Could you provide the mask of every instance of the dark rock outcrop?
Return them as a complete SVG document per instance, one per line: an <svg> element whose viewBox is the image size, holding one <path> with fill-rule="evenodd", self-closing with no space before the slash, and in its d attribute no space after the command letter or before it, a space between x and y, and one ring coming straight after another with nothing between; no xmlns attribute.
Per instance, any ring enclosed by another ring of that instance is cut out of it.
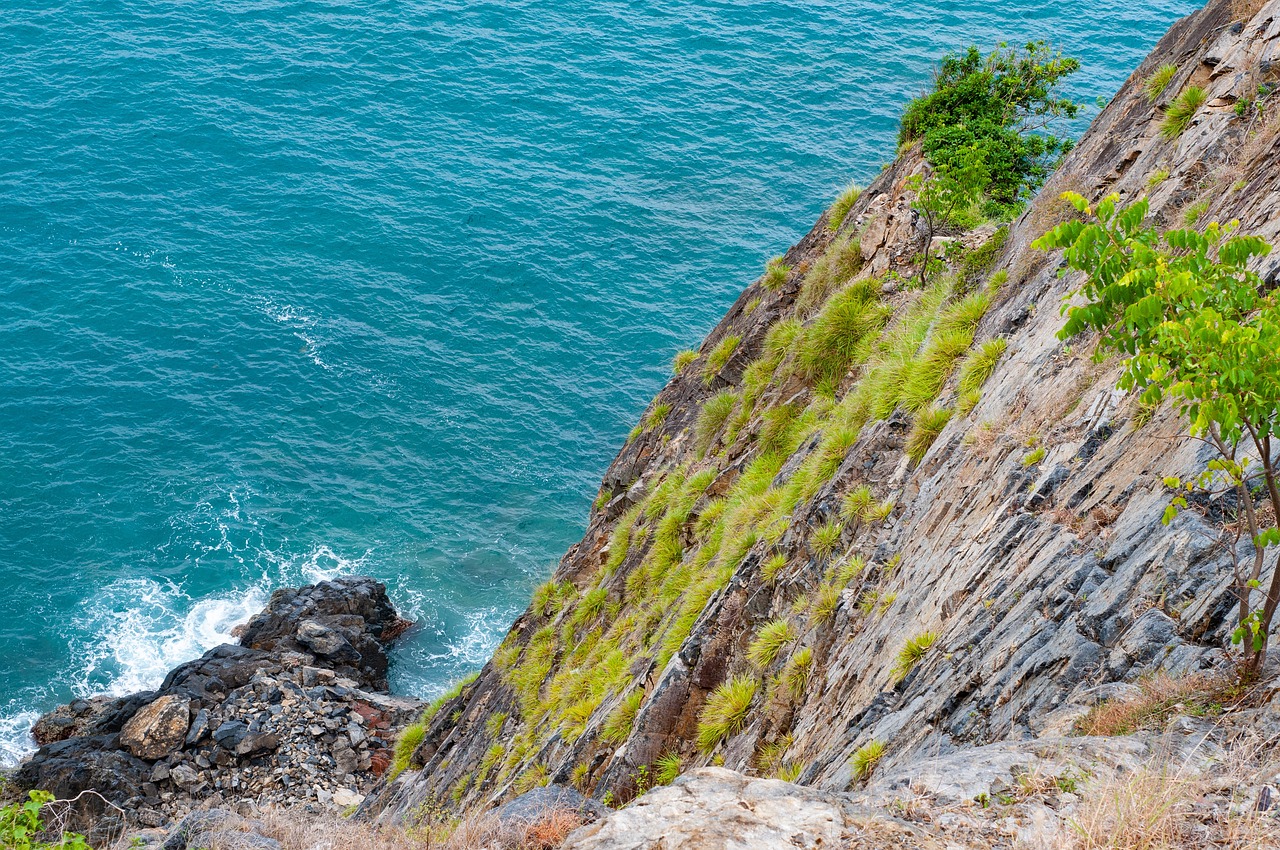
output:
<svg viewBox="0 0 1280 850"><path fill-rule="evenodd" d="M78 700L47 715L37 723L37 736L44 745L17 770L12 781L20 789L42 788L65 800L91 790L76 802L78 820L102 831L115 827L114 805L142 823L162 823L197 804L248 800L321 806L350 806L389 764L396 731L418 715L422 702L385 694L388 661L383 644L403 632L409 624L397 615L380 583L368 578L345 578L301 588L276 591L266 608L240 629L241 645L221 645L171 671L158 689L112 700Z"/></svg>

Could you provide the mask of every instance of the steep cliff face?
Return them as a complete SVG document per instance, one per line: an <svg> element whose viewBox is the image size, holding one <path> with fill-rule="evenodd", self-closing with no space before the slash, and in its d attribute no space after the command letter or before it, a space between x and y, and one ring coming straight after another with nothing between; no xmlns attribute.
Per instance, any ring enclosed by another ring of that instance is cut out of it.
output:
<svg viewBox="0 0 1280 850"><path fill-rule="evenodd" d="M1093 361L1094 339L1058 340L1061 302L1081 281L1029 243L1071 213L1059 194L1150 196L1154 218L1165 224L1239 218L1242 230L1280 242L1280 96L1258 101L1259 87L1280 82L1280 0L1263 4L1216 1L1175 25L1102 113L1026 212L1005 230L989 226L957 238L948 272L918 288L911 263L922 247L907 179L925 168L918 151L907 151L867 188L836 228L825 215L779 266L751 285L650 406L639 428L609 468L587 529L477 679L438 712L404 772L366 805L387 821L438 808L477 806L552 779L619 803L677 772L710 763L840 791L858 784L852 756L872 741L883 743L882 769L994 741L1064 733L1086 690L1157 668L1191 672L1220 662L1230 615L1229 560L1210 524L1192 511L1163 527L1161 476L1197 473L1206 460L1169 409L1145 410L1114 388L1120 365ZM1176 138L1161 136L1162 109L1190 85L1203 86L1209 98ZM1144 92L1144 82L1166 63L1178 70L1154 104ZM1274 283L1280 268L1277 252L1261 272Z"/></svg>

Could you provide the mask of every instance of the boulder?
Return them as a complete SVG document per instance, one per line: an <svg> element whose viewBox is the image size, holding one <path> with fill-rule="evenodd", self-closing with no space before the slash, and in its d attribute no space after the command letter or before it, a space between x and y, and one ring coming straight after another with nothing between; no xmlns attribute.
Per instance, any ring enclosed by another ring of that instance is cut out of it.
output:
<svg viewBox="0 0 1280 850"><path fill-rule="evenodd" d="M560 785L547 785L522 794L499 807L494 813L494 817L504 826L519 826L534 823L550 812L557 811L571 811L581 816L584 821L594 821L609 814L610 809L580 793L572 787Z"/></svg>
<svg viewBox="0 0 1280 850"><path fill-rule="evenodd" d="M190 723L190 699L180 695L166 695L158 698L138 711L122 728L120 734L120 744L138 758L153 760L161 758L184 744Z"/></svg>
<svg viewBox="0 0 1280 850"><path fill-rule="evenodd" d="M678 847L687 850L774 850L778 848L840 848L847 825L846 805L838 796L776 780L752 779L722 768L700 768L680 777L671 785L652 790L627 807L572 832L562 850L655 850Z"/></svg>

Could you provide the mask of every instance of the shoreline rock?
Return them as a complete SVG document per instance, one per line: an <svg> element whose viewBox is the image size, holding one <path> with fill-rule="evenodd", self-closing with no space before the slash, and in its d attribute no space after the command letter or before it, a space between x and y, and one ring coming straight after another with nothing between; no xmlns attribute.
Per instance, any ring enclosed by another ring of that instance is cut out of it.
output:
<svg viewBox="0 0 1280 850"><path fill-rule="evenodd" d="M76 804L76 821L100 834L123 828L117 806L139 825L157 827L201 805L250 810L260 804L301 805L317 811L355 806L390 765L397 731L417 719L424 702L388 694L386 644L412 625L396 613L381 582L355 577L275 591L265 608L237 630L240 645L224 644L172 670L158 689L115 699L76 700L45 715L33 727L40 749L17 768L11 781L18 790L45 789L66 800L88 791Z"/></svg>

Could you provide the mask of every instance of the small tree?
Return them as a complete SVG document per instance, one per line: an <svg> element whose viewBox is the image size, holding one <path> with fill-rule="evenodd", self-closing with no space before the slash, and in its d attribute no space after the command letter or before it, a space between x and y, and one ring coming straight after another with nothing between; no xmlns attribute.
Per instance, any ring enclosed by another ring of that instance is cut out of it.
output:
<svg viewBox="0 0 1280 850"><path fill-rule="evenodd" d="M1154 405L1168 397L1187 421L1190 435L1211 445L1217 455L1204 472L1188 481L1170 476L1164 483L1176 492L1163 518L1167 525L1186 504L1188 493L1224 487L1235 492L1240 510L1226 531L1233 544L1247 531L1253 554L1241 565L1236 544L1231 547L1235 566L1231 587L1239 603L1233 642L1243 645L1245 675L1255 674L1265 657L1267 640L1280 597L1280 571L1273 563L1270 583L1258 601L1268 548L1280 544L1280 490L1272 440L1280 426L1280 303L1247 266L1251 259L1266 255L1272 247L1258 237L1233 235L1239 223L1208 225L1203 233L1188 229L1159 233L1145 224L1149 203L1144 199L1127 208L1117 209L1118 195L1109 196L1093 208L1080 196L1069 192L1063 196L1092 221L1070 221L1056 227L1033 244L1043 250L1062 248L1069 267L1086 273L1087 280L1077 293L1086 303L1067 307L1062 339L1093 328L1101 333L1100 348L1115 350L1126 356L1119 388L1141 390L1143 404ZM1259 506L1270 503L1270 518Z"/></svg>
<svg viewBox="0 0 1280 850"><path fill-rule="evenodd" d="M929 267L933 239L941 229L949 225L964 229L975 224L968 212L981 197L990 180L990 175L983 152L974 146L958 153L950 162L937 166L931 176L915 175L908 181L907 187L917 193L912 207L920 216L925 228L924 252L919 274L920 285L924 285Z"/></svg>

